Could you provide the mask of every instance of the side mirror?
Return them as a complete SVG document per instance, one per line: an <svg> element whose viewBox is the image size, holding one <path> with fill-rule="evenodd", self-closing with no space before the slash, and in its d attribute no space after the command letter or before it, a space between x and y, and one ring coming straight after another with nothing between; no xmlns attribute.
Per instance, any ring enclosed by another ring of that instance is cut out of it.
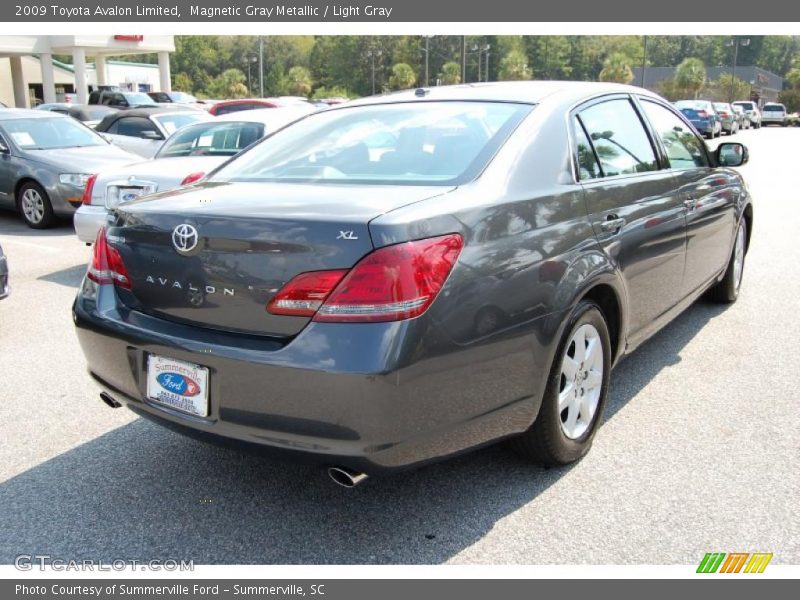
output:
<svg viewBox="0 0 800 600"><path fill-rule="evenodd" d="M162 140L163 138L159 132L152 130L141 131L141 138L149 140Z"/></svg>
<svg viewBox="0 0 800 600"><path fill-rule="evenodd" d="M11 152L10 151L7 145L2 141L0 141L0 154L8 154Z"/></svg>
<svg viewBox="0 0 800 600"><path fill-rule="evenodd" d="M717 148L715 152L716 163L718 166L733 167L741 166L747 163L749 159L749 153L746 147L740 143L722 143Z"/></svg>

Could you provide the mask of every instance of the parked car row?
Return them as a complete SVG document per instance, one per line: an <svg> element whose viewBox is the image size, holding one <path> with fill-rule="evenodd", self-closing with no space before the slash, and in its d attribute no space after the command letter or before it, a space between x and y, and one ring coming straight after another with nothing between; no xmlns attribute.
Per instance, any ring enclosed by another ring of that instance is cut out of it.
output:
<svg viewBox="0 0 800 600"><path fill-rule="evenodd" d="M250 110L245 113L236 113L200 121L183 127L167 139L154 155L153 159L103 171L89 178L80 207L74 216L74 226L79 239L87 243L93 242L106 219L109 210L144 195L169 190L198 180L247 147L284 126L308 114L302 107L286 107L277 109Z"/></svg>
<svg viewBox="0 0 800 600"><path fill-rule="evenodd" d="M712 139L723 134L733 135L742 129L757 128L772 124L784 126L789 125L789 116L784 105L780 103L771 102L765 103L760 110L756 101L738 101L731 103L712 102L707 100L681 100L674 103L676 107L690 120L697 130L707 138Z"/></svg>

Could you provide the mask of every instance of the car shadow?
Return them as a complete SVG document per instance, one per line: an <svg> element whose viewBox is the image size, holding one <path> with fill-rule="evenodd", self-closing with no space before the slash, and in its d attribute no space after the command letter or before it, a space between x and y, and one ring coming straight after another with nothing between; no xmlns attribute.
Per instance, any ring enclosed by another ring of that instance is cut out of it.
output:
<svg viewBox="0 0 800 600"><path fill-rule="evenodd" d="M34 229L27 226L16 212L8 210L0 210L0 235L10 235L24 237L62 237L66 235L75 235L72 218L61 218L57 219L53 227L46 229Z"/></svg>
<svg viewBox="0 0 800 600"><path fill-rule="evenodd" d="M0 485L0 563L11 563L18 554L46 553L65 560L91 558L97 560L192 559L199 564L413 564L441 564L480 540L502 519L538 497L570 471L570 467L545 469L528 464L500 444L407 473L371 480L351 491L333 485L319 468L289 464L195 441L139 419L42 463ZM724 308L699 302L617 367L613 380L605 419L611 419L662 370L680 361L680 352L709 320L719 315Z"/></svg>
<svg viewBox="0 0 800 600"><path fill-rule="evenodd" d="M43 275L37 278L37 280L62 285L69 287L77 288L80 284L87 269L86 265L81 263L77 265Z"/></svg>

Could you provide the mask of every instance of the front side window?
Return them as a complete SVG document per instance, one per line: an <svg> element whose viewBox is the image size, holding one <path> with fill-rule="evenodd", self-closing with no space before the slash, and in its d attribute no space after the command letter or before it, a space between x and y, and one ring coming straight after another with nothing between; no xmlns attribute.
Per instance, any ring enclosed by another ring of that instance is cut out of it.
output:
<svg viewBox="0 0 800 600"><path fill-rule="evenodd" d="M315 113L271 136L268 143L263 143L230 162L213 176L214 180L237 181L368 183L422 185L455 185L476 177L510 133L533 107L527 104L494 102L442 101L438 102L410 102L359 106Z"/></svg>
<svg viewBox="0 0 800 600"><path fill-rule="evenodd" d="M698 137L683 121L670 111L662 106L643 99L642 106L647 117L663 144L665 148L671 169L684 169L709 166L704 148L704 144Z"/></svg>
<svg viewBox="0 0 800 600"><path fill-rule="evenodd" d="M71 118L55 117L49 118L16 119L4 121L3 126L8 137L20 148L26 150L41 150L76 147L107 145L106 141L91 129Z"/></svg>
<svg viewBox="0 0 800 600"><path fill-rule="evenodd" d="M590 138L601 165L602 171L605 177L620 175L633 174L657 170L658 167L654 150L640 119L629 99L616 99L601 102L590 106L579 113L579 118Z"/></svg>

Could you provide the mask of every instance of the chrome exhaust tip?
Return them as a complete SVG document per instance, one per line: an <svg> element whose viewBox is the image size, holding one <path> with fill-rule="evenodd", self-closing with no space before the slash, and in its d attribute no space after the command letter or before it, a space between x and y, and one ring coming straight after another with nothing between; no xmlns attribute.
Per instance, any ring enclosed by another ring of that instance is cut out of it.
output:
<svg viewBox="0 0 800 600"><path fill-rule="evenodd" d="M367 479L368 475L364 473L348 469L344 467L329 467L327 471L330 478L337 484L346 488L352 488L358 485Z"/></svg>
<svg viewBox="0 0 800 600"><path fill-rule="evenodd" d="M108 406L111 408L118 408L122 406L119 402L112 398L111 396L104 392L103 391L100 395L101 400Z"/></svg>

